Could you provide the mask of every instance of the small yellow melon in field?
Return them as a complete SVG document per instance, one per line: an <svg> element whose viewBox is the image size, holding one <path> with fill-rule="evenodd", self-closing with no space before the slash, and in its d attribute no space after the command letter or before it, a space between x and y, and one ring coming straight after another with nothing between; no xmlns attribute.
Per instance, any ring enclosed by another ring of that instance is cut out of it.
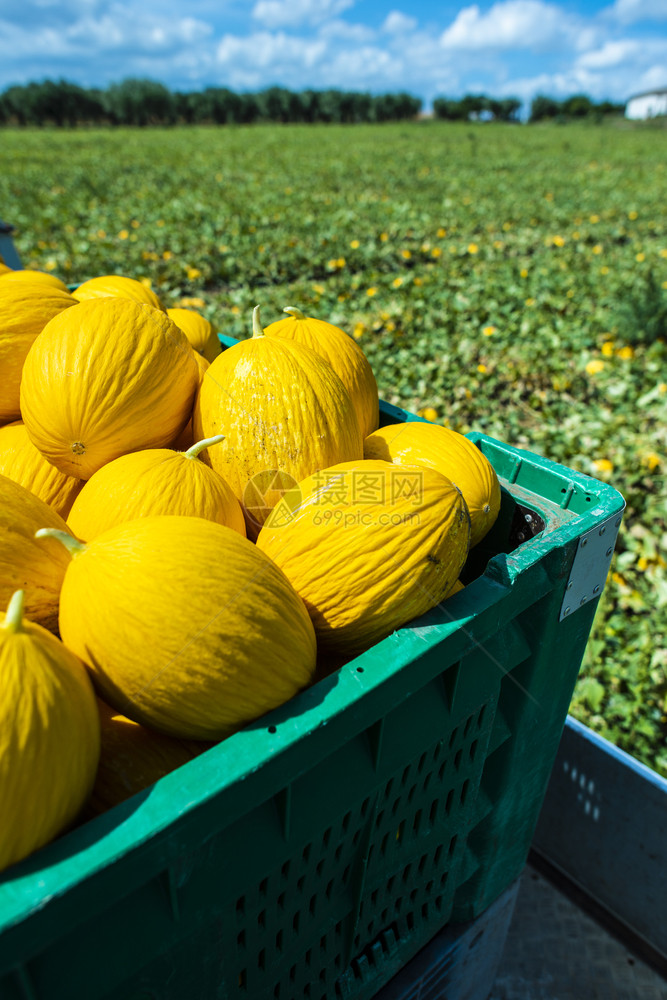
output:
<svg viewBox="0 0 667 1000"><path fill-rule="evenodd" d="M41 284L56 288L69 293L68 287L63 281L53 274L35 270L26 269L24 270L10 270L0 275L3 281L14 281Z"/></svg>
<svg viewBox="0 0 667 1000"><path fill-rule="evenodd" d="M6 614L0 616L0 816L0 871L23 859L51 840L75 820L92 788L100 751L100 725L93 689L84 664L55 637L39 625L23 618L23 592L18 590L11 599Z"/></svg>
<svg viewBox="0 0 667 1000"><path fill-rule="evenodd" d="M221 343L212 324L203 316L194 310L185 308L175 307L167 309L167 314L186 335L194 350L210 363L221 353Z"/></svg>
<svg viewBox="0 0 667 1000"><path fill-rule="evenodd" d="M28 489L55 510L62 518L66 519L76 496L81 491L83 481L66 475L46 460L29 438L24 423L19 421L0 427L0 474L4 475Z"/></svg>
<svg viewBox="0 0 667 1000"><path fill-rule="evenodd" d="M459 487L467 503L471 521L471 547L477 544L495 523L500 509L501 497L500 485L493 466L474 443L463 435L444 426L417 421L410 421L386 425L367 437L364 443L364 457L406 464L413 464L436 469Z"/></svg>
<svg viewBox="0 0 667 1000"><path fill-rule="evenodd" d="M358 653L441 602L450 593L465 562L469 548L470 520L462 494L450 481L433 469L396 465L381 460L342 464L319 472L298 484L302 499L290 511L275 509L258 535L257 546L281 568L303 600L313 620L320 648L350 655Z"/></svg>
<svg viewBox="0 0 667 1000"><path fill-rule="evenodd" d="M76 304L70 311L49 322L26 356L21 385L21 408L28 435L46 459L68 475L85 480L105 464L123 454L141 449L167 446L189 421L199 381L199 369L188 339L166 315L150 306L120 298L100 298Z"/></svg>
<svg viewBox="0 0 667 1000"><path fill-rule="evenodd" d="M226 525L245 536L245 523L241 507L229 486L219 474L198 459L204 449L219 442L219 437L199 442L183 453L168 449L150 449L124 455L106 464L89 479L74 502L68 520L68 527L80 540L89 541L115 525L140 517L163 514L199 516Z"/></svg>
<svg viewBox="0 0 667 1000"><path fill-rule="evenodd" d="M288 700L311 681L315 670L316 645L313 627L303 603L278 567L237 531L203 518L165 515L141 518L113 527L85 545L68 533L37 532L46 544L59 539L72 553L61 592L59 624L63 642L86 662L100 697L125 716L169 735L193 739L218 740Z"/></svg>
<svg viewBox="0 0 667 1000"><path fill-rule="evenodd" d="M379 414L379 403L377 383L370 365L363 351L353 339L340 328L326 321L306 316L296 307L286 307L283 311L289 314L287 318L276 321L265 328L264 335L292 340L311 348L328 362L342 381L354 405L363 438L378 428Z"/></svg>
<svg viewBox="0 0 667 1000"><path fill-rule="evenodd" d="M5 606L18 588L25 592L25 606L27 617L51 630L57 629L59 595L67 566L69 561L61 546L51 539L47 544L35 540L35 532L42 526L66 531L66 523L50 506L27 489L0 473L0 606Z"/></svg>
<svg viewBox="0 0 667 1000"><path fill-rule="evenodd" d="M138 280L130 277L119 275L105 275L90 279L79 285L72 294L79 302L97 298L118 297L149 305L164 312L164 308L159 298L149 286Z"/></svg>
<svg viewBox="0 0 667 1000"><path fill-rule="evenodd" d="M76 301L68 292L38 283L0 279L0 423L16 420L21 417L20 402L20 388L23 366L30 347L49 321L64 311L76 305Z"/></svg>

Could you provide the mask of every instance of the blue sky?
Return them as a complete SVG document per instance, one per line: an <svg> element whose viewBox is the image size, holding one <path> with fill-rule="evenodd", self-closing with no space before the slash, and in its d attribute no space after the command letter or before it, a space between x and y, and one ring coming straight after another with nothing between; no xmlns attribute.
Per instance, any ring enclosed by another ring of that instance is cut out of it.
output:
<svg viewBox="0 0 667 1000"><path fill-rule="evenodd" d="M162 81L173 90L198 90L210 85L227 86L240 92L277 84L293 89L334 87L375 93L404 90L422 98L427 108L434 97L483 92L498 97L515 95L527 103L538 92L561 98L581 91L596 99L626 100L629 96L656 87L667 87L667 0L497 0L493 2L460 3L425 0L205 0L141 0L0 0L0 88L33 80L64 78L84 86L104 86L133 75Z"/></svg>

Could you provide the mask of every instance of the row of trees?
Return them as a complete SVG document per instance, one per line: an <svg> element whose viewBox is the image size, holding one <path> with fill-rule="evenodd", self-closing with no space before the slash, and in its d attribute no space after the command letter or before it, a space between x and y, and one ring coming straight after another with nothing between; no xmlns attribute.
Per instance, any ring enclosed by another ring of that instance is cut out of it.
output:
<svg viewBox="0 0 667 1000"><path fill-rule="evenodd" d="M350 123L404 120L417 117L423 101L407 93L376 95L332 89L293 91L276 86L254 93L237 93L227 88L210 87L198 92L173 92L161 83L146 79L127 79L104 90L84 88L64 80L36 82L10 87L0 94L0 124L41 125L49 123L73 126L83 123L139 126L208 123L222 124L264 121L313 123L318 122ZM437 97L433 102L434 116L441 119L466 121L476 120L518 121L522 103L518 98L495 99L486 95L466 95L460 99ZM595 117L623 113L624 105L606 101L595 104L588 96L579 94L561 101L542 95L536 96L531 104L529 121Z"/></svg>
<svg viewBox="0 0 667 1000"><path fill-rule="evenodd" d="M529 121L534 122L542 120L596 118L607 115L624 114L625 104L617 104L610 101L594 102L585 94L576 94L562 101L543 95L536 95L531 104Z"/></svg>
<svg viewBox="0 0 667 1000"><path fill-rule="evenodd" d="M461 100L438 97L433 102L433 109L435 117L448 120L458 120L462 121L481 120L518 121L522 102L517 98L494 99L485 95L465 95Z"/></svg>
<svg viewBox="0 0 667 1000"><path fill-rule="evenodd" d="M439 97L434 100L433 107L435 116L442 119L467 121L480 120L518 121L522 103L518 98L495 99L484 95L467 95L459 100ZM598 118L606 115L623 114L625 105L606 101L595 103L586 95L578 94L561 101L539 94L532 100L528 121L533 122L552 119L561 120L583 118Z"/></svg>
<svg viewBox="0 0 667 1000"><path fill-rule="evenodd" d="M207 123L223 124L262 121L289 122L377 122L414 118L422 108L421 100L405 93L377 95L336 90L294 92L277 86L255 93L236 93L226 88L210 87L200 92L173 92L159 82L143 79L127 79L104 90L84 88L64 80L37 82L9 87L0 96L0 123L43 125L49 123L72 126L82 123L138 126Z"/></svg>

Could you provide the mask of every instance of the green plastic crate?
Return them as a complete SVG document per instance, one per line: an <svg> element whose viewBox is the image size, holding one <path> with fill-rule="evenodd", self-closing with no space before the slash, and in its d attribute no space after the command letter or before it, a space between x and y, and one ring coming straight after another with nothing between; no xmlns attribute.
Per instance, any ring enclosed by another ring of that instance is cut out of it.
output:
<svg viewBox="0 0 667 1000"><path fill-rule="evenodd" d="M624 505L614 488L479 434L470 434L502 479L502 506L497 525L470 557L465 589L292 700L108 813L73 830L0 876L0 999L5 1000L180 1000L187 995L202 1000L364 1000L371 997L448 922L470 920L485 910L514 881L524 865ZM382 403L382 423L419 418Z"/></svg>

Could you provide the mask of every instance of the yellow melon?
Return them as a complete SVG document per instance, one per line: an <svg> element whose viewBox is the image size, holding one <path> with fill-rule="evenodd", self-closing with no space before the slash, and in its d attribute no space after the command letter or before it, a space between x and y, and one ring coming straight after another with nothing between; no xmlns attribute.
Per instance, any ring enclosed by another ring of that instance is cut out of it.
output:
<svg viewBox="0 0 667 1000"><path fill-rule="evenodd" d="M55 316L75 305L76 301L68 292L42 284L0 279L0 423L16 420L21 417L20 402L20 386L24 362L31 346L46 324Z"/></svg>
<svg viewBox="0 0 667 1000"><path fill-rule="evenodd" d="M81 302L95 298L118 297L149 305L164 312L164 307L159 298L148 285L136 279L121 275L103 275L88 280L80 284L72 293L75 299Z"/></svg>
<svg viewBox="0 0 667 1000"><path fill-rule="evenodd" d="M12 597L5 615L0 616L0 816L0 871L23 859L55 837L77 817L93 785L100 751L100 725L91 682L81 661L56 638L39 625L23 618L23 591L17 591Z"/></svg>
<svg viewBox="0 0 667 1000"><path fill-rule="evenodd" d="M88 541L115 525L140 517L162 514L187 515L202 517L227 525L245 536L245 523L240 504L229 486L220 475L202 462L198 457L205 448L218 442L219 438L199 442L183 453L168 449L150 449L123 455L100 468L86 483L74 502L67 521L69 529L80 539Z"/></svg>
<svg viewBox="0 0 667 1000"><path fill-rule="evenodd" d="M0 275L2 281L14 281L41 284L56 288L69 293L68 287L63 281L53 274L36 270L27 269L23 270L10 270Z"/></svg>
<svg viewBox="0 0 667 1000"><path fill-rule="evenodd" d="M500 510L501 492L497 476L491 464L476 445L462 434L440 425L416 421L388 424L367 437L364 443L364 458L420 465L435 469L453 481L460 489L467 503L471 521L471 547L477 544L494 524Z"/></svg>
<svg viewBox="0 0 667 1000"><path fill-rule="evenodd" d="M76 304L73 309L49 322L26 356L21 386L21 408L28 435L46 459L66 474L85 480L106 463L123 454L140 449L166 446L181 432L190 417L199 379L199 369L187 338L165 314L149 306L121 298L100 298Z"/></svg>
<svg viewBox="0 0 667 1000"><path fill-rule="evenodd" d="M29 438L24 423L19 421L0 427L0 474L6 476L28 489L50 506L63 518L67 518L73 502L83 486L83 481L66 475L46 460Z"/></svg>
<svg viewBox="0 0 667 1000"><path fill-rule="evenodd" d="M447 479L433 469L395 465L380 460L341 464L313 475L299 484L301 498L290 511L275 509L258 535L257 546L281 568L302 598L313 620L320 649L352 655L366 648L441 602L452 589L467 558L470 533L469 516L461 492Z"/></svg>
<svg viewBox="0 0 667 1000"><path fill-rule="evenodd" d="M0 474L0 606L5 606L15 591L21 588L25 593L25 606L27 617L51 630L57 629L59 594L69 560L59 544L51 540L47 544L36 542L35 533L42 526L66 531L66 523L52 508L24 487L5 476Z"/></svg>
<svg viewBox="0 0 667 1000"><path fill-rule="evenodd" d="M84 545L67 532L37 532L51 546L58 538L72 553L61 592L59 626L64 643L87 663L100 697L125 716L171 736L217 741L286 701L311 682L315 670L316 646L313 626L300 598L279 568L237 531L203 518L165 515L141 518L118 525Z"/></svg>
<svg viewBox="0 0 667 1000"><path fill-rule="evenodd" d="M343 383L355 407L363 438L378 428L379 416L379 404L377 384L371 367L363 351L350 336L338 327L326 321L306 316L296 307L286 307L283 311L289 314L288 318L276 321L265 328L265 335L292 340L308 347L320 354L332 367Z"/></svg>
<svg viewBox="0 0 667 1000"><path fill-rule="evenodd" d="M363 453L363 442L354 407L340 379L325 360L309 348L291 341L263 335L257 307L253 315L253 337L226 350L212 363L203 380L196 402L193 417L194 434L197 439L223 434L225 439L206 453L205 460L228 481L244 507L249 537L254 537L271 509L295 483L316 470L341 461L360 459Z"/></svg>
<svg viewBox="0 0 667 1000"><path fill-rule="evenodd" d="M185 308L174 307L166 310L168 315L186 335L193 348L199 355L204 357L208 362L212 362L221 352L221 343L213 326L207 319L194 310Z"/></svg>
<svg viewBox="0 0 667 1000"><path fill-rule="evenodd" d="M176 451L186 451L195 443L192 422L191 418L184 428L169 446L172 449ZM210 366L210 362L205 359L202 355L193 350L193 356L197 364L199 381L200 387L206 372Z"/></svg>

